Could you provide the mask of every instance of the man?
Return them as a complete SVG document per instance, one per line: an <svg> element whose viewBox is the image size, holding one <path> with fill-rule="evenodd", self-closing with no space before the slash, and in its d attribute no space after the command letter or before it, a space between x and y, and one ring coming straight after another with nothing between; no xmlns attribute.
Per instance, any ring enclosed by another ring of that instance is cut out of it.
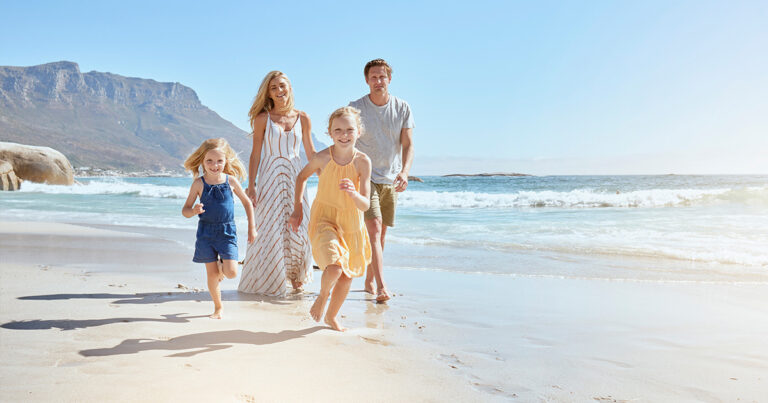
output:
<svg viewBox="0 0 768 403"><path fill-rule="evenodd" d="M387 227L394 226L397 193L406 190L408 183L408 176L413 160L413 148L412 137L414 124L409 105L403 100L389 94L388 87L391 81L392 68L382 59L376 59L367 63L364 69L365 80L371 92L348 105L360 109L363 123L363 133L357 142L357 148L368 155L372 162L371 191L370 209L365 212L365 220L370 239L372 252L372 261L366 270L365 291L375 295L378 302L387 301L391 296L382 277L383 261L383 251Z"/></svg>

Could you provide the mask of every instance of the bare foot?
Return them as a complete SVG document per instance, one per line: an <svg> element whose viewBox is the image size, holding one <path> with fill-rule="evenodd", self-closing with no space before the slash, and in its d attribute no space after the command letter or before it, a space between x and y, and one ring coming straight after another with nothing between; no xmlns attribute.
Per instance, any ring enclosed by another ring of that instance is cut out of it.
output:
<svg viewBox="0 0 768 403"><path fill-rule="evenodd" d="M340 324L336 318L329 318L327 315L324 320L325 323L333 329L342 332L346 331L347 329Z"/></svg>
<svg viewBox="0 0 768 403"><path fill-rule="evenodd" d="M218 309L216 309L213 314L209 315L209 318L214 319L221 319L222 317L221 312L222 314L222 309L220 308Z"/></svg>
<svg viewBox="0 0 768 403"><path fill-rule="evenodd" d="M293 288L295 292L298 292L303 290L303 283L298 281L297 281L291 279L292 288Z"/></svg>
<svg viewBox="0 0 768 403"><path fill-rule="evenodd" d="M391 298L388 292L385 288L381 288L378 292L376 299L377 302L384 302L390 299Z"/></svg>
<svg viewBox="0 0 768 403"><path fill-rule="evenodd" d="M365 282L364 289L365 292L371 294L375 295L376 294L376 290L375 283L372 279L370 282L368 281Z"/></svg>
<svg viewBox="0 0 768 403"><path fill-rule="evenodd" d="M327 294L324 298L322 295L318 295L310 310L310 314L313 319L318 323L325 310L325 306L328 298Z"/></svg>

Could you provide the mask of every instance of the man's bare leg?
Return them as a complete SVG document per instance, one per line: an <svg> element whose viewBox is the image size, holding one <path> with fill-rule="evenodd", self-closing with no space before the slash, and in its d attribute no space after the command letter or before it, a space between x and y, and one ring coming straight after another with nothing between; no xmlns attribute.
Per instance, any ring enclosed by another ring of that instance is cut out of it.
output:
<svg viewBox="0 0 768 403"><path fill-rule="evenodd" d="M371 242L372 256L371 264L367 268L365 287L365 291L377 296L377 301L382 302L390 299L383 277L383 253L384 241L386 233L386 226L383 225L381 218L376 218L365 221ZM374 289L374 280L376 286Z"/></svg>
<svg viewBox="0 0 768 403"><path fill-rule="evenodd" d="M372 256L371 263L367 266L365 284L364 286L365 292L376 295L377 290L376 283L381 276L376 273L380 272L383 265L383 252L381 242L382 227L383 227L381 218L374 218L365 220L366 227L369 235Z"/></svg>

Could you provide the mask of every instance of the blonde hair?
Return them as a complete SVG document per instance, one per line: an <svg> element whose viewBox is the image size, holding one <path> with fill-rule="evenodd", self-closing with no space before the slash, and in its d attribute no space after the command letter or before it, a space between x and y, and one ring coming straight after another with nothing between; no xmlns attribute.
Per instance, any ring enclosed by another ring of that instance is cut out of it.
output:
<svg viewBox="0 0 768 403"><path fill-rule="evenodd" d="M289 88L289 93L287 106L291 111L294 107L294 98L292 85L288 77L284 73L275 70L268 73L261 82L258 92L248 113L252 130L255 130L255 119L261 112L273 110L274 106L274 101L269 96L269 85L272 80L279 77L283 77L288 82Z"/></svg>
<svg viewBox="0 0 768 403"><path fill-rule="evenodd" d="M331 114L328 120L328 134L331 135L331 128L333 120L339 117L346 115L350 115L354 117L358 130L361 135L363 134L363 126L361 117L361 113L359 109L350 106L346 106L337 109Z"/></svg>
<svg viewBox="0 0 768 403"><path fill-rule="evenodd" d="M207 139L184 161L183 165L185 169L196 175L202 176L200 169L204 161L206 153L212 150L218 150L225 154L226 162L223 172L230 175L234 176L240 180L246 179L246 171L242 163L235 152L224 138Z"/></svg>
<svg viewBox="0 0 768 403"><path fill-rule="evenodd" d="M369 71L372 67L379 66L383 66L387 72L388 77L391 79L393 70L389 64L383 59L379 58L372 60L367 63L364 68L364 75L367 81Z"/></svg>

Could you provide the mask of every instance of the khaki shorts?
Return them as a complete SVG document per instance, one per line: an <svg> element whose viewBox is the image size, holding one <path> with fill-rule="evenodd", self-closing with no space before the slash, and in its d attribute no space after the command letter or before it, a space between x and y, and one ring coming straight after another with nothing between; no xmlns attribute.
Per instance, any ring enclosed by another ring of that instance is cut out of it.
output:
<svg viewBox="0 0 768 403"><path fill-rule="evenodd" d="M378 184L371 182L371 187L370 208L365 212L364 216L365 220L377 218L381 218L383 225L390 227L394 227L394 222L397 199L398 194L395 190L394 185Z"/></svg>

